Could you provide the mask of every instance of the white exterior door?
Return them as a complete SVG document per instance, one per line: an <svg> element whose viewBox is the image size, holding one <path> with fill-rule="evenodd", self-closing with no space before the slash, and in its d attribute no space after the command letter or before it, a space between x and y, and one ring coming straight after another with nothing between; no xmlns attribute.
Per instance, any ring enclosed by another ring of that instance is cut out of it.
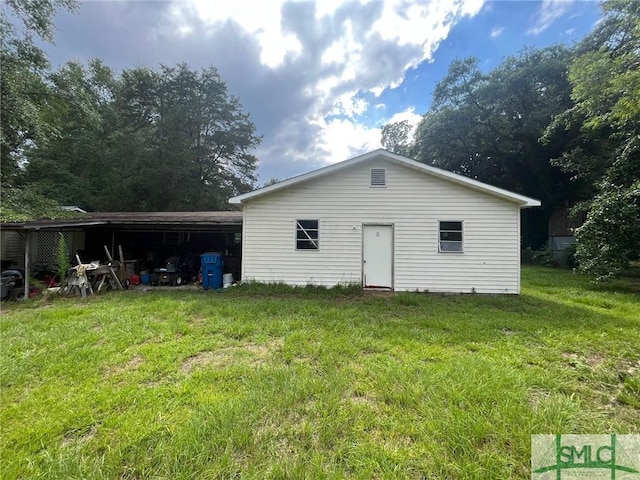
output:
<svg viewBox="0 0 640 480"><path fill-rule="evenodd" d="M362 270L363 274L363 286L366 288L393 288L393 225L363 225L363 252L362 256L363 266Z"/></svg>

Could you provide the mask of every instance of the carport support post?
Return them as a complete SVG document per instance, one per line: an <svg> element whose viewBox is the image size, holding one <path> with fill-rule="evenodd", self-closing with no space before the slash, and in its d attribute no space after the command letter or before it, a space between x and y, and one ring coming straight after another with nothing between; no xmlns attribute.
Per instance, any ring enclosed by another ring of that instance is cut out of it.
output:
<svg viewBox="0 0 640 480"><path fill-rule="evenodd" d="M25 265L24 288L25 292L25 299L29 299L30 277L30 259L31 241L32 233L29 229L26 234L25 255L24 263Z"/></svg>

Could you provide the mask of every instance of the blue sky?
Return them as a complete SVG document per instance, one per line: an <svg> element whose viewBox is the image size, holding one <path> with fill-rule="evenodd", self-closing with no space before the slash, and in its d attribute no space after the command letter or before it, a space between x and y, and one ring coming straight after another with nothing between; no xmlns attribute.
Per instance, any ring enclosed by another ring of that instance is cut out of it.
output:
<svg viewBox="0 0 640 480"><path fill-rule="evenodd" d="M214 65L255 122L264 142L255 152L259 159L259 184L273 178L287 178L379 147L381 126L390 121L409 120L414 126L429 107L434 85L445 76L451 60L476 55L485 71L526 47L542 47L556 43L573 44L590 32L601 15L597 1L554 0L524 1L444 0L347 1L235 0L179 0L175 1L91 1L82 3L77 13L58 13L55 45L45 46L54 67L70 60L86 61L96 56L116 70L142 65L154 68L186 61L193 69Z"/></svg>

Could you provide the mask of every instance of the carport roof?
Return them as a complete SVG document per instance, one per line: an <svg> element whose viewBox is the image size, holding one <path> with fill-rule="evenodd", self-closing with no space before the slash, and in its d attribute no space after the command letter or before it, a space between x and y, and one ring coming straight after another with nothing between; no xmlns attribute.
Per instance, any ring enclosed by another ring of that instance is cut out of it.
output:
<svg viewBox="0 0 640 480"><path fill-rule="evenodd" d="M199 212L88 212L80 218L52 220L42 220L26 222L1 222L0 228L8 230L35 230L80 227L104 225L133 226L196 226L204 227L209 226L242 225L242 211L201 211Z"/></svg>

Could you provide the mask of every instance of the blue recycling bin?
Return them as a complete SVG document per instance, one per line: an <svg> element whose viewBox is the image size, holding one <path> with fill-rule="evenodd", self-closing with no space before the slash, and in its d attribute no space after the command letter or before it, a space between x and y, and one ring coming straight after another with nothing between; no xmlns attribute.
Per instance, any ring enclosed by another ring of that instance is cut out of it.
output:
<svg viewBox="0 0 640 480"><path fill-rule="evenodd" d="M221 253L213 252L209 252L201 255L202 283L203 289L220 289L223 285L223 256Z"/></svg>

